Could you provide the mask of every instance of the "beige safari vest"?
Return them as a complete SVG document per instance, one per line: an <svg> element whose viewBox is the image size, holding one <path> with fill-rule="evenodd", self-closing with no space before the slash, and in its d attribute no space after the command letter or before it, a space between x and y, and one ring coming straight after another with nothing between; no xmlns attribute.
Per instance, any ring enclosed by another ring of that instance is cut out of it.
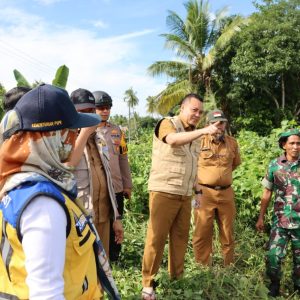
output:
<svg viewBox="0 0 300 300"><path fill-rule="evenodd" d="M102 297L97 280L97 275L93 245L95 237L88 225L84 226L80 237L77 232L75 219L78 218L77 222L85 223L85 217L77 205L65 196L66 202L65 201L66 208L69 214L70 230L66 242L66 249L64 273L64 295L66 300L98 300ZM12 254L9 265L8 272L1 259L0 262L0 299L29 299L29 292L25 281L27 275L24 264L25 256L21 244L19 240L17 230L11 224L7 223L5 227L6 236L12 248ZM0 241L3 241L2 228L2 214L0 210Z"/></svg>
<svg viewBox="0 0 300 300"><path fill-rule="evenodd" d="M153 138L152 163L148 185L149 191L155 191L187 196L191 196L197 172L197 163L199 152L199 145L197 140L182 146L172 146L162 141L154 133ZM174 116L176 117L169 118L173 124L177 132L184 132L185 130L179 116ZM158 132L160 121L154 131Z"/></svg>

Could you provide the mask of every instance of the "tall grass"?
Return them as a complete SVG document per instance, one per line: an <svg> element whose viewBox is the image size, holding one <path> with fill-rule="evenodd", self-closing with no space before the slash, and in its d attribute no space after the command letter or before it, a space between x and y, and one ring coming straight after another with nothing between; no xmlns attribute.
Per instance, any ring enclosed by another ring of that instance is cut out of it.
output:
<svg viewBox="0 0 300 300"><path fill-rule="evenodd" d="M166 244L164 258L159 272L156 278L158 285L156 292L158 299L178 300L189 299L235 300L242 299L248 300L257 299L268 299L266 286L269 282L265 277L265 263L264 265L265 247L269 237L265 234L258 234L255 229L244 225L238 216L235 226L236 238L236 251L235 262L232 266L224 268L218 239L217 228L215 224L215 230L213 263L213 267L201 267L195 263L192 250L191 239L189 243L185 261L185 272L183 277L179 280L170 280L168 276L167 267L167 254L168 244ZM147 222L147 216L134 214L127 211L124 221L125 229L125 239L122 249L121 257L119 262L113 265L114 276L123 299L140 299L141 291L142 287L141 282L141 266ZM283 296L277 299L300 299L293 295L293 284L291 279L292 267L292 260L291 255L288 255L283 267L284 272L281 292ZM191 223L190 236L192 235L193 227Z"/></svg>
<svg viewBox="0 0 300 300"><path fill-rule="evenodd" d="M193 228L191 219L190 240L185 261L185 275L179 280L170 281L167 271L167 250L168 246L166 243L164 259L156 279L159 284L156 290L158 299L176 300L195 299L231 300L236 299L268 299L266 286L269 282L265 277L265 250L268 240L267 234L258 234L254 228L258 214L260 197L262 190L261 181L269 161L279 155L280 151L277 144L278 134L291 125L283 121L282 128L276 129L267 137L260 137L256 133L248 131L239 132L238 140L241 150L242 164L234 173L234 184L238 216L235 223L236 252L235 262L231 267L224 268L222 264L222 257L218 240L217 227L215 225L214 254L212 267L201 267L194 262L191 240ZM129 148L129 155L133 178L134 190L132 199L125 204L127 209L124 220L125 237L120 261L112 266L115 278L123 299L140 299L141 291L141 266L148 215L148 201L147 182L151 163L152 129L143 132ZM293 284L291 279L292 269L291 252L288 248L288 255L283 266L283 275L281 292L283 297L277 299L300 299L300 297L293 295ZM271 208L270 208L267 219L269 223Z"/></svg>

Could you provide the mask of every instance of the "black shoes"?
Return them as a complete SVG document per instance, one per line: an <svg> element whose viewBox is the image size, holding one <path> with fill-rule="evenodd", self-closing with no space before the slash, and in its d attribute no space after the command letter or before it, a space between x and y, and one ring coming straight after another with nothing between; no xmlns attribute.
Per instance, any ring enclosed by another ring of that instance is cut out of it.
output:
<svg viewBox="0 0 300 300"><path fill-rule="evenodd" d="M268 296L275 297L280 296L280 283L276 282L271 282L271 284L269 286L269 291Z"/></svg>

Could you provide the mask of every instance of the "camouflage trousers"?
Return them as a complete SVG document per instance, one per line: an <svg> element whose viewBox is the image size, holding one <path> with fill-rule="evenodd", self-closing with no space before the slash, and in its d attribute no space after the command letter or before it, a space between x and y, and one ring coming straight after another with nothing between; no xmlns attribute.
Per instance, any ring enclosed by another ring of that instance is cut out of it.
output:
<svg viewBox="0 0 300 300"><path fill-rule="evenodd" d="M288 242L291 241L292 252L293 254L293 279L294 285L300 287L300 229L289 229L273 226L270 233L269 248L268 252L266 256L266 272L268 276L272 282L279 282L281 278L282 274L281 269L281 263L286 255Z"/></svg>

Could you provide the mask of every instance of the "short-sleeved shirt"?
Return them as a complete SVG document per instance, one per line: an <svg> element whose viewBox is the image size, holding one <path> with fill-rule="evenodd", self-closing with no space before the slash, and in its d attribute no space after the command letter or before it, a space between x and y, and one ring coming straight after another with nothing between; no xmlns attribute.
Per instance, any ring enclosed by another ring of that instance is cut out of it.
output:
<svg viewBox="0 0 300 300"><path fill-rule="evenodd" d="M176 129L174 126L174 125L170 119L165 118L165 119L162 120L160 124L158 134L158 138L164 142L167 135L171 133L176 133ZM195 129L194 127L190 126L185 122L182 119L181 121L185 131L191 131Z"/></svg>
<svg viewBox="0 0 300 300"><path fill-rule="evenodd" d="M213 186L226 186L231 185L233 180L232 176L232 172L237 166L241 164L241 159L238 145L236 140L232 136L225 135L223 141L215 142L213 136L207 134L200 137L200 153L198 161L198 184L205 184Z"/></svg>
<svg viewBox="0 0 300 300"><path fill-rule="evenodd" d="M291 229L300 228L300 157L297 161L291 162L287 160L285 155L283 155L278 158L271 161L266 174L262 182L263 186L268 189L275 192L274 207L274 211L272 220L274 225L284 228Z"/></svg>

